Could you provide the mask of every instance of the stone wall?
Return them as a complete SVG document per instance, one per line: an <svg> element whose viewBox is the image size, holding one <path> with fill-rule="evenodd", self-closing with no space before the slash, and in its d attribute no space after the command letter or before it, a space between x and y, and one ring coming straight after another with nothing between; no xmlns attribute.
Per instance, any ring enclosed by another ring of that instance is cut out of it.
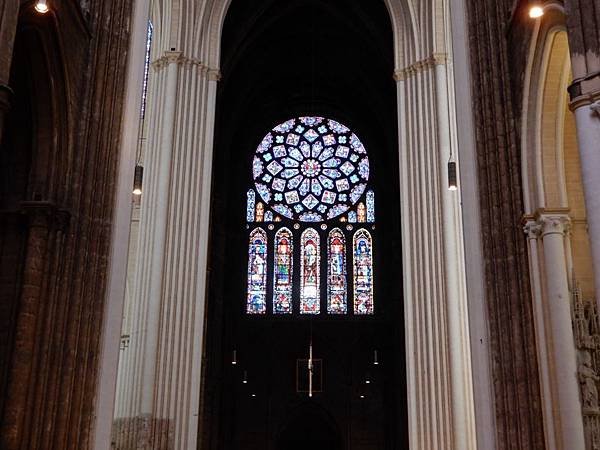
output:
<svg viewBox="0 0 600 450"><path fill-rule="evenodd" d="M2 336L8 344L0 347L0 360L7 368L0 373L0 437L0 448L8 450L27 449L83 449L91 447L100 342L104 304L123 98L132 2L124 0L92 0L86 3L86 13L81 11L78 2L55 0L50 3L51 11L44 15L36 14L31 2L21 2L17 23L0 22L1 37L15 35L15 54L11 55L10 46L0 46L0 62L13 61L8 85L24 82L23 88L13 96L11 109L6 112L6 123L14 126L4 128L0 164L0 180L20 171L26 174L22 188L11 196L6 189L0 190L0 236L9 236L6 226L10 226L13 239L0 241L0 270L5 269L0 275L0 301L2 310L11 311L11 320L0 320ZM20 104L28 104L23 115L31 114L31 130L14 125L10 120ZM27 153L26 161L10 157ZM10 244L18 241L22 243L16 251Z"/></svg>

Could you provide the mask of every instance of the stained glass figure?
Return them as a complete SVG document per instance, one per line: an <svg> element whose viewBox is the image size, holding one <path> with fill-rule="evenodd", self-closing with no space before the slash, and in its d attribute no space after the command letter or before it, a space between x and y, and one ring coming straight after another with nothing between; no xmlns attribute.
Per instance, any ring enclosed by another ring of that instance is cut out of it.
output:
<svg viewBox="0 0 600 450"><path fill-rule="evenodd" d="M270 208L287 218L304 222L319 222L337 217L343 214L356 204L365 191L369 177L369 162L365 147L356 135L347 127L333 120L317 117L299 117L282 123L272 129L263 139L257 148L252 165L252 171L256 190L265 203L265 209Z"/></svg>
<svg viewBox="0 0 600 450"><path fill-rule="evenodd" d="M366 220L366 209L364 203L360 202L357 207L357 218L359 223L364 223Z"/></svg>
<svg viewBox="0 0 600 450"><path fill-rule="evenodd" d="M372 240L371 235L364 229L360 229L354 235L353 240L354 262L354 313L360 315L369 314L373 314L373 263Z"/></svg>
<svg viewBox="0 0 600 450"><path fill-rule="evenodd" d="M264 206L262 202L258 202L256 205L256 209L255 218L256 222L263 222L264 216Z"/></svg>
<svg viewBox="0 0 600 450"><path fill-rule="evenodd" d="M320 310L320 249L319 236L316 230L312 228L308 228L301 234L301 275L300 298L300 314L319 314Z"/></svg>
<svg viewBox="0 0 600 450"><path fill-rule="evenodd" d="M247 193L247 214L246 218L247 222L253 222L255 217L254 218L255 204L255 193L253 189L249 189Z"/></svg>
<svg viewBox="0 0 600 450"><path fill-rule="evenodd" d="M347 311L347 291L346 287L347 279L346 273L345 240L344 234L340 229L336 228L329 233L328 244L328 282L327 289L328 293L327 310L329 314L345 314Z"/></svg>
<svg viewBox="0 0 600 450"><path fill-rule="evenodd" d="M367 211L367 222L372 223L376 222L375 221L375 198L374 193L372 190L368 190L366 195Z"/></svg>
<svg viewBox="0 0 600 450"><path fill-rule="evenodd" d="M274 277L273 290L273 312L276 314L288 314L292 312L292 290L293 268L293 237L291 231L286 228L282 228L275 235Z"/></svg>
<svg viewBox="0 0 600 450"><path fill-rule="evenodd" d="M273 222L273 212L269 210L264 212L264 221L267 222Z"/></svg>
<svg viewBox="0 0 600 450"><path fill-rule="evenodd" d="M257 228L251 232L249 242L248 276L247 295L247 304L246 311L250 314L262 314L266 313L267 266L267 236L265 231L260 228Z"/></svg>

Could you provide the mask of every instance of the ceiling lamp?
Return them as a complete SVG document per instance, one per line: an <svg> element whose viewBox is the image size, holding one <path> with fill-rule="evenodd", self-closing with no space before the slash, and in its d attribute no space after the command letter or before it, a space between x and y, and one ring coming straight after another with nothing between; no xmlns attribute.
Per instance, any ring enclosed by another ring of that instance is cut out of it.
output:
<svg viewBox="0 0 600 450"><path fill-rule="evenodd" d="M529 13L529 17L533 19L539 18L543 16L544 14L544 9L541 5L537 4L530 6Z"/></svg>
<svg viewBox="0 0 600 450"><path fill-rule="evenodd" d="M47 0L37 0L35 7L35 10L39 13L44 14L48 12L49 10L49 8L47 4Z"/></svg>

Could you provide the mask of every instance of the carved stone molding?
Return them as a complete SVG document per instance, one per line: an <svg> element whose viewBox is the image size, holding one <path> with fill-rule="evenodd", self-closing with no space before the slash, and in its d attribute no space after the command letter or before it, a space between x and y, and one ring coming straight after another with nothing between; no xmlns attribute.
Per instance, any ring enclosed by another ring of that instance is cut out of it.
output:
<svg viewBox="0 0 600 450"><path fill-rule="evenodd" d="M221 77L220 71L216 68L212 68L204 64L199 58L190 58L183 55L182 52L176 51L165 51L163 55L150 64L157 73L171 64L176 64L182 66L199 68L202 74L208 77L208 79L218 81Z"/></svg>
<svg viewBox="0 0 600 450"><path fill-rule="evenodd" d="M564 235L569 233L571 224L570 218L566 215L543 215L538 218L538 222L541 228L541 233L542 237L552 234L559 234Z"/></svg>
<svg viewBox="0 0 600 450"><path fill-rule="evenodd" d="M448 61L448 55L445 53L433 53L430 57L416 62L402 69L396 70L394 74L394 79L397 81L404 80L424 71L428 70L438 65L446 64Z"/></svg>
<svg viewBox="0 0 600 450"><path fill-rule="evenodd" d="M583 106L590 105L600 102L600 72L596 72L585 77L573 81L571 85L568 88L569 98L570 96L569 108L573 111Z"/></svg>
<svg viewBox="0 0 600 450"><path fill-rule="evenodd" d="M523 226L523 230L529 240L536 240L540 237L542 232L542 228L541 224L537 222L532 218L525 218L523 221L524 225Z"/></svg>

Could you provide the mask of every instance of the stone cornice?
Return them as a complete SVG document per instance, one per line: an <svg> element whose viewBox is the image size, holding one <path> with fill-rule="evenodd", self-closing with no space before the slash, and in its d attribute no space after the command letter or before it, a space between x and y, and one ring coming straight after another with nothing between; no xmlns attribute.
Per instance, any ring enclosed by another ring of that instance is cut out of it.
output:
<svg viewBox="0 0 600 450"><path fill-rule="evenodd" d="M428 70L438 65L442 65L448 63L448 57L447 53L433 53L430 57L416 62L394 72L394 80L399 81L404 80L413 76L417 74Z"/></svg>
<svg viewBox="0 0 600 450"><path fill-rule="evenodd" d="M176 64L180 66L194 67L199 68L202 74L208 77L208 80L219 81L221 77L220 71L216 68L212 68L206 65L198 58L190 58L183 55L182 52L174 51L165 51L163 55L151 63L152 66L155 71L159 71L172 64Z"/></svg>

